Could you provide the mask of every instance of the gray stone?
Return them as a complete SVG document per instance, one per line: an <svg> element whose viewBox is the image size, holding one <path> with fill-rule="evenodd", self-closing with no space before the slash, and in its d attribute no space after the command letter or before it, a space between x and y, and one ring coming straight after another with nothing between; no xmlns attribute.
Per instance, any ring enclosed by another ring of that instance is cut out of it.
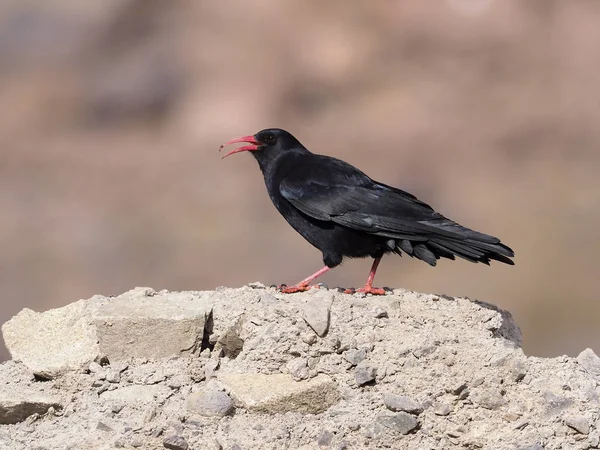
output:
<svg viewBox="0 0 600 450"><path fill-rule="evenodd" d="M115 298L96 296L87 300L81 300L63 307L40 313L25 308L1 327L6 345L14 360L21 361L31 370L41 377L51 379L65 372L88 368L91 363L105 357L112 363L132 357L154 359L198 352L204 333L205 323L212 310L210 298L196 293L178 293L158 294L148 288L137 288Z"/></svg>
<svg viewBox="0 0 600 450"><path fill-rule="evenodd" d="M181 436L176 435L172 435L165 438L163 442L164 447L170 450L187 450L189 447L189 445L185 439Z"/></svg>
<svg viewBox="0 0 600 450"><path fill-rule="evenodd" d="M495 391L479 391L472 395L473 401L476 404L484 408L491 410L495 410L507 403L503 396L499 393Z"/></svg>
<svg viewBox="0 0 600 450"><path fill-rule="evenodd" d="M423 412L423 406L419 403L406 396L402 396L385 393L383 396L383 401L385 406L392 411L397 412L402 411L414 414L419 414Z"/></svg>
<svg viewBox="0 0 600 450"><path fill-rule="evenodd" d="M120 383L120 381L121 377L120 372L113 370L109 370L106 374L106 378L104 379L110 383L116 384Z"/></svg>
<svg viewBox="0 0 600 450"><path fill-rule="evenodd" d="M564 423L571 428L582 434L588 435L590 431L590 423L585 417L581 416L568 416L564 418Z"/></svg>
<svg viewBox="0 0 600 450"><path fill-rule="evenodd" d="M581 367L589 373L597 377L600 377L600 357L598 357L592 349L588 348L583 351L577 356L577 361Z"/></svg>
<svg viewBox="0 0 600 450"><path fill-rule="evenodd" d="M232 399L225 392L219 391L209 391L197 392L189 395L186 401L187 409L192 412L196 413L203 416L212 417L223 417L232 412L234 408Z"/></svg>
<svg viewBox="0 0 600 450"><path fill-rule="evenodd" d="M59 397L43 393L33 388L21 387L14 389L6 385L0 386L0 424L15 424L23 421L33 414L43 415L51 408L58 409L62 409L62 403Z"/></svg>
<svg viewBox="0 0 600 450"><path fill-rule="evenodd" d="M375 380L376 376L376 369L369 365L360 363L355 369L355 380L358 385L361 386Z"/></svg>
<svg viewBox="0 0 600 450"><path fill-rule="evenodd" d="M376 307L373 313L374 318L387 318L388 316L388 314L386 310L380 307Z"/></svg>
<svg viewBox="0 0 600 450"><path fill-rule="evenodd" d="M557 414L564 410L572 405L573 401L570 399L563 396L557 395L550 391L544 391L542 395L546 403L546 410L548 414Z"/></svg>
<svg viewBox="0 0 600 450"><path fill-rule="evenodd" d="M100 373L104 372L104 368L99 364L96 362L91 362L88 367L89 372L93 374Z"/></svg>
<svg viewBox="0 0 600 450"><path fill-rule="evenodd" d="M441 403L436 406L433 410L434 414L440 416L445 416L449 415L452 411L452 407L449 405L445 403Z"/></svg>
<svg viewBox="0 0 600 450"><path fill-rule="evenodd" d="M327 333L329 326L331 305L333 301L333 294L326 291L321 291L315 298L311 298L303 307L303 317L306 322L319 337L324 337Z"/></svg>
<svg viewBox="0 0 600 450"><path fill-rule="evenodd" d="M236 358L243 348L244 341L240 336L242 321L241 319L237 319L234 323L228 326L219 337L217 340L215 348L223 351L223 355L233 359Z"/></svg>
<svg viewBox="0 0 600 450"><path fill-rule="evenodd" d="M545 450L545 448L541 445L537 443L533 443L535 444L529 444L517 447L515 450Z"/></svg>
<svg viewBox="0 0 600 450"><path fill-rule="evenodd" d="M310 380L297 382L288 374L220 374L219 379L228 390L236 406L252 411L276 414L276 413L295 412L317 414L326 410L340 399L337 383L328 376L321 374Z"/></svg>
<svg viewBox="0 0 600 450"><path fill-rule="evenodd" d="M296 358L289 361L286 366L290 372L293 378L297 381L304 380L309 378L309 372L308 361L304 358Z"/></svg>
<svg viewBox="0 0 600 450"><path fill-rule="evenodd" d="M334 436L332 432L331 432L327 430L323 432L322 432L318 438L317 441L317 445L321 447L329 447L332 441Z"/></svg>
<svg viewBox="0 0 600 450"><path fill-rule="evenodd" d="M204 368L204 370L205 378L208 379L213 378L220 364L220 360L218 359L210 359L206 364Z"/></svg>
<svg viewBox="0 0 600 450"><path fill-rule="evenodd" d="M377 416L376 421L381 425L387 428L404 435L408 433L418 427L419 423L417 419L414 416L404 412L400 412L395 414L381 414Z"/></svg>
<svg viewBox="0 0 600 450"><path fill-rule="evenodd" d="M362 362L367 356L367 348L362 348L360 349L350 349L346 351L343 355L344 359L354 366L355 366Z"/></svg>

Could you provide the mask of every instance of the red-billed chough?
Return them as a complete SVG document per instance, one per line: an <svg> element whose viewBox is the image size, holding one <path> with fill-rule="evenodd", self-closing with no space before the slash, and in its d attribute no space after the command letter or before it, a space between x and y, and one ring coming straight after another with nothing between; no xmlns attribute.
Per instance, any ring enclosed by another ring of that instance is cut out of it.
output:
<svg viewBox="0 0 600 450"><path fill-rule="evenodd" d="M441 257L454 260L456 255L471 262L488 264L493 260L512 265L513 250L500 242L498 238L466 228L446 218L409 193L376 181L348 163L332 157L312 153L287 131L279 129L265 129L252 136L246 136L230 140L221 146L237 143L249 144L231 151L223 157L249 150L257 161L263 174L268 193L274 205L292 227L323 254L324 268L293 286L280 288L282 292L290 293L308 290L311 281L340 264L345 256L352 258L373 257L374 261L366 285L357 291L382 295L385 291L372 286L378 265L383 255L391 252L399 254L403 252L434 266Z"/></svg>

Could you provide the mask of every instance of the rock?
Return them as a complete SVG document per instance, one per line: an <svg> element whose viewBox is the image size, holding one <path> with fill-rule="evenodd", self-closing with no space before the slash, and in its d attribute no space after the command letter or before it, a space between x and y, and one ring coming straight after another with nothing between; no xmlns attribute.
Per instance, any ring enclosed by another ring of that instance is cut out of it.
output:
<svg viewBox="0 0 600 450"><path fill-rule="evenodd" d="M121 377L120 372L113 370L109 370L111 371L108 371L105 378L107 382L117 384L120 382Z"/></svg>
<svg viewBox="0 0 600 450"><path fill-rule="evenodd" d="M293 378L297 381L304 380L309 378L309 372L308 361L304 358L296 358L289 361L286 366L290 372Z"/></svg>
<svg viewBox="0 0 600 450"><path fill-rule="evenodd" d="M223 417L233 411L233 401L225 392L219 391L207 391L203 392L197 392L189 395L186 401L187 409L192 412L196 413L203 416L212 417Z"/></svg>
<svg viewBox="0 0 600 450"><path fill-rule="evenodd" d="M581 416L568 416L564 418L564 423L571 428L582 434L588 435L590 431L590 423L585 417Z"/></svg>
<svg viewBox="0 0 600 450"><path fill-rule="evenodd" d="M535 444L528 444L523 446L519 446L514 450L545 450L545 448L541 445L537 443L533 443Z"/></svg>
<svg viewBox="0 0 600 450"><path fill-rule="evenodd" d="M376 369L369 365L360 363L355 369L355 380L358 385L361 386L375 380L376 376Z"/></svg>
<svg viewBox="0 0 600 450"><path fill-rule="evenodd" d="M329 447L332 441L334 436L332 432L331 432L327 430L320 434L320 435L317 440L317 445L320 447Z"/></svg>
<svg viewBox="0 0 600 450"><path fill-rule="evenodd" d="M333 301L333 294L328 292L324 292L309 300L304 306L303 309L303 317L306 322L319 337L324 337L327 333L329 326L331 305Z"/></svg>
<svg viewBox="0 0 600 450"><path fill-rule="evenodd" d="M580 366L589 373L597 377L600 377L600 357L598 357L592 349L588 348L580 353L577 357L577 361Z"/></svg>
<svg viewBox="0 0 600 450"><path fill-rule="evenodd" d="M381 414L377 416L376 421L383 426L394 431L404 435L417 428L419 424L417 420L414 416L404 412L400 412L396 414Z"/></svg>
<svg viewBox="0 0 600 450"><path fill-rule="evenodd" d="M406 396L402 396L385 393L383 396L383 401L385 406L392 411L397 412L402 411L418 415L423 412L423 406L419 403Z"/></svg>
<svg viewBox="0 0 600 450"><path fill-rule="evenodd" d="M445 403L441 403L436 406L433 411L435 415L441 416L445 416L449 415L452 411L452 407L449 405Z"/></svg>
<svg viewBox="0 0 600 450"><path fill-rule="evenodd" d="M189 446L186 440L181 436L176 435L172 435L164 439L163 444L164 447L171 450L188 450Z"/></svg>
<svg viewBox="0 0 600 450"><path fill-rule="evenodd" d="M101 397L104 401L116 403L115 402L123 403L127 405L136 405L163 402L171 393L171 389L163 385L131 385L129 386L121 387L117 389L103 393Z"/></svg>
<svg viewBox="0 0 600 450"><path fill-rule="evenodd" d="M387 318L388 316L388 314L386 310L380 307L376 307L373 313L373 317L376 318Z"/></svg>
<svg viewBox="0 0 600 450"><path fill-rule="evenodd" d="M243 350L244 340L240 338L240 333L242 325L242 320L237 318L234 323L228 326L217 340L215 347L217 351L222 350L224 355L232 359L238 356L238 354Z"/></svg>
<svg viewBox="0 0 600 450"><path fill-rule="evenodd" d="M563 396L557 395L550 391L546 391L541 394L546 403L546 410L548 414L557 414L571 406L573 402L572 400Z"/></svg>
<svg viewBox="0 0 600 450"><path fill-rule="evenodd" d="M100 373L104 372L104 368L99 364L96 362L91 362L88 367L89 372L93 374Z"/></svg>
<svg viewBox="0 0 600 450"><path fill-rule="evenodd" d="M495 410L507 403L503 396L499 393L495 391L479 391L472 396L474 403L484 408L491 410Z"/></svg>
<svg viewBox="0 0 600 450"><path fill-rule="evenodd" d="M0 424L15 424L23 421L33 414L44 414L51 408L59 410L63 407L62 403L59 397L46 394L35 389L22 387L17 390L12 389L7 386L0 385Z"/></svg>
<svg viewBox="0 0 600 450"><path fill-rule="evenodd" d="M211 302L209 298L195 293L157 293L147 288L136 288L116 298L109 298L98 296L76 302L66 306L40 313L25 308L1 327L6 345L14 360L21 361L39 377L51 379L67 371L79 370L106 356L111 363L133 357L152 359L198 352L203 338L206 320L211 313Z"/></svg>
<svg viewBox="0 0 600 450"><path fill-rule="evenodd" d="M346 351L343 355L344 359L354 366L355 366L362 362L367 356L367 348L362 348L360 349L350 349Z"/></svg>
<svg viewBox="0 0 600 450"><path fill-rule="evenodd" d="M326 410L340 399L336 382L328 376L321 374L311 380L296 382L290 375L282 374L267 375L263 374L220 374L219 379L228 390L236 406L251 411L268 413L272 414L290 412L317 414Z"/></svg>
<svg viewBox="0 0 600 450"><path fill-rule="evenodd" d="M205 378L208 379L213 378L220 364L220 363L219 359L210 359L206 364L204 368L204 370Z"/></svg>

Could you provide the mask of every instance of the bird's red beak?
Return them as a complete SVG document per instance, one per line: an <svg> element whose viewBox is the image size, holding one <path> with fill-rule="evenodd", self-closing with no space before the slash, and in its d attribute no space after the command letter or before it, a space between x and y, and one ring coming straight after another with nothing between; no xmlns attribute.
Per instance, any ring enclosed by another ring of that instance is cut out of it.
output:
<svg viewBox="0 0 600 450"><path fill-rule="evenodd" d="M233 154L246 151L256 151L261 143L254 138L254 136L242 136L244 137L235 138L226 142L220 146L219 151L223 149L227 145L238 143L247 143L252 144L237 148L229 152L222 157L222 159Z"/></svg>

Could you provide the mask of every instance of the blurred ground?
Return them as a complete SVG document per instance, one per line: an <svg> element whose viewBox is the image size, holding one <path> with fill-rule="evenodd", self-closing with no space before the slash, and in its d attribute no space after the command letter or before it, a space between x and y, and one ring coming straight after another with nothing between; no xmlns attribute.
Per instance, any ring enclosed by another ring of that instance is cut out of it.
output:
<svg viewBox="0 0 600 450"><path fill-rule="evenodd" d="M600 350L599 305L597 290L600 217L600 86L596 80L600 67L600 1L447 0L443 2L271 0L233 2L132 0L38 2L17 0L0 2L0 323L24 307L43 310L96 294L116 294L138 285L177 290L237 286L247 282L293 283L321 267L321 255L294 232L271 206L255 161L245 154L221 162L217 146L229 138L271 127L287 128L314 152L331 154L355 164L376 179L412 192L446 215L470 227L498 236L516 250L516 267L472 265L466 262L443 262L434 269L412 259L386 257L377 277L377 284L484 299L512 311L523 332L525 352L535 355L577 354L585 346ZM363 284L371 261L350 261L323 278L330 286Z"/></svg>

